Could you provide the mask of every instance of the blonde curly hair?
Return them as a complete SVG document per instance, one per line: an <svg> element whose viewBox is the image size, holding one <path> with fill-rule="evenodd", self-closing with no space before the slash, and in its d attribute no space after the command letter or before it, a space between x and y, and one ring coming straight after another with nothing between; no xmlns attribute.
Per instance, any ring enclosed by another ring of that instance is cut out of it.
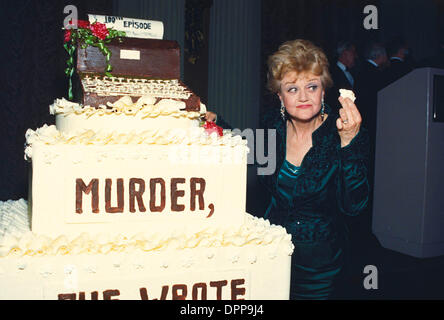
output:
<svg viewBox="0 0 444 320"><path fill-rule="evenodd" d="M329 70L329 63L327 58L322 49L316 46L311 41L300 39L295 39L297 40L288 41L282 44L275 53L268 58L268 72L267 77L268 81L267 85L268 89L274 93L280 92L280 83L286 73L294 71L298 74L311 73L317 76L320 76L322 85L325 90L331 87L333 83Z"/></svg>

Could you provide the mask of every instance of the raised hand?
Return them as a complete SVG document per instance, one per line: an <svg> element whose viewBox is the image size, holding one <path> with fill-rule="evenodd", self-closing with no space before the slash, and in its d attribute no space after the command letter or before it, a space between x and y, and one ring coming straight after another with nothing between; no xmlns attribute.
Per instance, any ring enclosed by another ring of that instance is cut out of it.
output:
<svg viewBox="0 0 444 320"><path fill-rule="evenodd" d="M341 141L341 147L347 146L359 132L362 121L361 116L356 106L352 100L348 98L339 97L338 99L342 106L339 111L340 117L337 119L336 124Z"/></svg>

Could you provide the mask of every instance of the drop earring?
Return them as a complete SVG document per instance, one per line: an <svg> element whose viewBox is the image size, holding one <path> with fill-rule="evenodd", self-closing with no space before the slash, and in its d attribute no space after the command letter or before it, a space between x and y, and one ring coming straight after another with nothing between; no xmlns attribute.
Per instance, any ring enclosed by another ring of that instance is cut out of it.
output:
<svg viewBox="0 0 444 320"><path fill-rule="evenodd" d="M285 105L284 107L283 101L281 101L281 105L280 110L281 116L284 122L286 120L285 109Z"/></svg>
<svg viewBox="0 0 444 320"><path fill-rule="evenodd" d="M325 107L324 98L322 97L321 107L321 111L320 116L321 114L321 120L324 121Z"/></svg>

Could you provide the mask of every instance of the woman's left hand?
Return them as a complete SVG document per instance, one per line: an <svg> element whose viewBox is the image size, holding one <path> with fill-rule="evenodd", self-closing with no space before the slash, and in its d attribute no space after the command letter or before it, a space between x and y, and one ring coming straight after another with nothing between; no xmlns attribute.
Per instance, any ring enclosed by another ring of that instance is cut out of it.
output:
<svg viewBox="0 0 444 320"><path fill-rule="evenodd" d="M361 116L356 106L352 100L349 98L338 97L340 98L338 99L342 106L339 110L340 117L337 119L336 124L341 141L341 147L347 146L359 132L362 120Z"/></svg>
<svg viewBox="0 0 444 320"><path fill-rule="evenodd" d="M217 118L217 114L213 112L209 111L207 111L204 117L205 120L208 121L215 122Z"/></svg>

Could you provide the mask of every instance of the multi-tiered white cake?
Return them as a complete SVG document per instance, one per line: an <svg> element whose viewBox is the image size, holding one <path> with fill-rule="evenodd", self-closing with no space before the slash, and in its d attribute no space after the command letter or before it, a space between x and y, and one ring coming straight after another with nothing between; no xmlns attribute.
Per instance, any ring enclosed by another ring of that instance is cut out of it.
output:
<svg viewBox="0 0 444 320"><path fill-rule="evenodd" d="M78 49L78 67L84 93L84 103L80 104L57 98L50 110L57 124L27 131L25 157L32 162L30 201L0 201L0 298L5 299L287 299L289 295L290 263L293 246L285 229L245 213L247 148L244 140L225 131L223 136L199 126L199 117L206 111L204 105L176 78L162 77L162 70L179 66L179 59L159 60L162 56L167 57L164 40L143 40L126 38L123 42L109 45L115 50L127 50L126 44L131 43L131 50L139 52L139 60L127 60L119 54L113 54L114 79L88 72L89 59L100 59L100 55L88 53L92 48ZM142 66L159 67L159 77L149 73L136 75L125 74L129 62ZM149 52L154 52L156 59L150 58Z"/></svg>

